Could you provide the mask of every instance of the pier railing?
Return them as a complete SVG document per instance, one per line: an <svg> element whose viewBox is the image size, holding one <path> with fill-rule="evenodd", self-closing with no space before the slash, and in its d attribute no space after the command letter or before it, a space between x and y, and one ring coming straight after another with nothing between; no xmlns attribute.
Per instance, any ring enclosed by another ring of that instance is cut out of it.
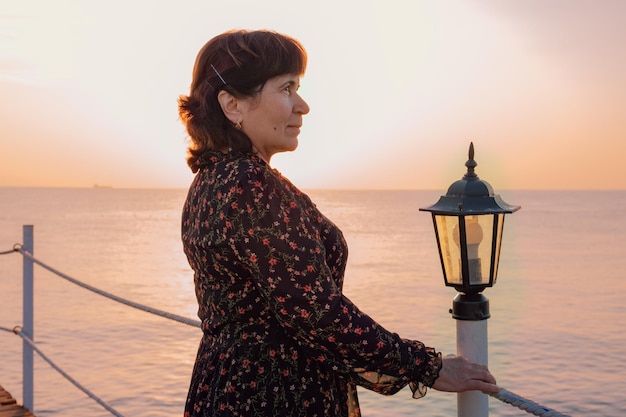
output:
<svg viewBox="0 0 626 417"><path fill-rule="evenodd" d="M64 279L83 288L122 304L156 315L191 326L201 327L200 321L181 316L134 302L92 286L69 276L48 265L34 257L34 238L32 225L23 225L23 244L16 243L11 250L0 251L0 255L19 253L23 256L23 321L21 326L16 326L11 329L0 326L0 330L13 333L21 337L23 341L22 367L23 375L23 406L32 411L34 410L34 370L33 365L35 352L54 369L75 386L116 417L124 416L88 389L53 362L34 342L34 263ZM570 416L520 396L501 387L497 394L489 394L495 398L536 416L549 417L570 417Z"/></svg>

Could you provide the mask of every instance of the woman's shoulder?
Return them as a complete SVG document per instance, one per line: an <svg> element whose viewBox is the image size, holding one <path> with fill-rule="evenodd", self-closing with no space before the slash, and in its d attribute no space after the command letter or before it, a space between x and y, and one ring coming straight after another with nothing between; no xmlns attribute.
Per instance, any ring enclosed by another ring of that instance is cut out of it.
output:
<svg viewBox="0 0 626 417"><path fill-rule="evenodd" d="M277 170L273 168L257 155L228 152L211 151L204 154L199 160L203 162L199 173L201 178L200 182L205 185L210 184L213 190L220 190L229 194L233 192L240 194L259 194L259 197L281 196L282 199L293 200L304 200L311 204L310 198Z"/></svg>
<svg viewBox="0 0 626 417"><path fill-rule="evenodd" d="M259 157L253 154L247 154L231 152L208 151L199 158L199 167L195 180L196 186L207 187L215 192L228 190L234 188L248 191L252 188L262 190L280 187L283 180L282 176Z"/></svg>
<svg viewBox="0 0 626 417"><path fill-rule="evenodd" d="M206 178L210 178L212 183L236 180L249 175L263 175L268 168L263 160L252 154L247 154L229 151L230 152L224 152L213 150L206 152L197 158L198 173L200 177Z"/></svg>

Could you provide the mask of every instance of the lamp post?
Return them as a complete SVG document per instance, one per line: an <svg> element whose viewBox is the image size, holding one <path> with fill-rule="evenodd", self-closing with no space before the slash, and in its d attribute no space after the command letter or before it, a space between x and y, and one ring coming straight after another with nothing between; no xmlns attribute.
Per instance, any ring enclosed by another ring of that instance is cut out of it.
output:
<svg viewBox="0 0 626 417"><path fill-rule="evenodd" d="M505 215L517 211L520 207L507 204L498 195L494 195L493 189L489 183L479 179L474 170L477 165L474 159L474 145L470 143L468 160L465 164L467 171L464 176L449 187L447 193L434 205L419 210L432 213L433 221L445 284L455 288L458 292L453 301L450 312L456 321L457 331L457 354L475 362L487 365L487 320L490 316L488 299L481 292L486 288L492 286L496 283ZM478 391L471 391L457 394L457 416L462 417L488 417L488 396Z"/></svg>

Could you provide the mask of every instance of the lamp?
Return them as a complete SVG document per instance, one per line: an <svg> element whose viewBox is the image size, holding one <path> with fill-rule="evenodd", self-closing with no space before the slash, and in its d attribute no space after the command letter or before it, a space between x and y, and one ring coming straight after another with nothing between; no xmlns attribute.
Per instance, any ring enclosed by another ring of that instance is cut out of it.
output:
<svg viewBox="0 0 626 417"><path fill-rule="evenodd" d="M487 331L487 320L490 316L488 299L482 294L483 289L494 285L497 278L505 215L517 211L520 207L507 204L498 195L494 195L493 189L489 183L479 179L475 172L474 147L470 142L468 158L465 164L467 171L464 176L449 187L447 193L434 205L419 210L431 212L445 284L455 288L458 292L452 303L451 313L457 324L457 354L475 362L487 365L488 360ZM462 417L488 417L488 397L479 391L470 391L457 394L457 416Z"/></svg>
<svg viewBox="0 0 626 417"><path fill-rule="evenodd" d="M441 197L437 203L429 207L420 208L420 211L427 211L432 213L434 228L444 277L445 285L454 287L458 291L465 294L477 294L496 283L505 214L512 213L521 208L504 202L499 195L494 195L493 189L489 183L479 179L474 170L477 164L474 160L474 145L470 143L468 160L465 164L467 171L464 176L449 187L446 195Z"/></svg>

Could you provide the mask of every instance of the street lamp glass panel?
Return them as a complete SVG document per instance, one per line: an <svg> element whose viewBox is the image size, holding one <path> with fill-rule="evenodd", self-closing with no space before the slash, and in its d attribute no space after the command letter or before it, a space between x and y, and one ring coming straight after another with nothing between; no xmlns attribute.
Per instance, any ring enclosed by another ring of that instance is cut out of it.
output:
<svg viewBox="0 0 626 417"><path fill-rule="evenodd" d="M473 216L464 216L467 242L467 251L469 282L470 285L486 285L490 283L491 264L493 225L494 215L475 215Z"/></svg>
<svg viewBox="0 0 626 417"><path fill-rule="evenodd" d="M493 245L494 245L494 251L495 251L493 259L493 285L496 282L499 263L500 252L502 239L504 222L505 214L496 214L494 220L494 227L496 227L496 233Z"/></svg>
<svg viewBox="0 0 626 417"><path fill-rule="evenodd" d="M451 284L462 285L461 262L460 264L461 254L459 245L455 243L455 235L458 242L458 216L434 215L435 220L437 235L439 242L439 248L441 260L444 272L444 278L447 284Z"/></svg>
<svg viewBox="0 0 626 417"><path fill-rule="evenodd" d="M482 288L494 285L497 272L503 229L504 214L482 214L453 216L437 214L434 218L439 249L446 285L468 290L472 288Z"/></svg>

